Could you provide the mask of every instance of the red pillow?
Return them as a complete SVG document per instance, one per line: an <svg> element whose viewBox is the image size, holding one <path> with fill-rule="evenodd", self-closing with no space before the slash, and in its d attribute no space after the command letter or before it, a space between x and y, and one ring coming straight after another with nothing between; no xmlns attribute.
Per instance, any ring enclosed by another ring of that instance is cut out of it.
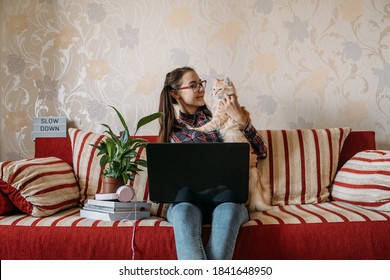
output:
<svg viewBox="0 0 390 280"><path fill-rule="evenodd" d="M0 189L0 215L5 215L12 214L16 212L18 212L18 208L13 204L6 194L4 194ZM0 180L0 186L7 183L2 180Z"/></svg>

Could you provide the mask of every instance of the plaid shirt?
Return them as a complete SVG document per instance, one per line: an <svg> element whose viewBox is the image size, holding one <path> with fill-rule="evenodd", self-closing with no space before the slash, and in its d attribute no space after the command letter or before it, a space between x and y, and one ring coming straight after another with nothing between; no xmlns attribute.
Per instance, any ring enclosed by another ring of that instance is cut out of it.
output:
<svg viewBox="0 0 390 280"><path fill-rule="evenodd" d="M187 143L191 142L195 143L210 142L224 142L217 131L208 133L203 133L192 130L187 128L187 125L191 127L199 127L209 122L211 118L205 113L205 109L201 109L194 114L193 115L180 112L177 120L178 124L174 126L170 136L171 142L178 143ZM254 151L259 159L264 159L267 155L267 148L265 143L261 136L257 132L251 123L249 123L245 128L241 130L249 141Z"/></svg>

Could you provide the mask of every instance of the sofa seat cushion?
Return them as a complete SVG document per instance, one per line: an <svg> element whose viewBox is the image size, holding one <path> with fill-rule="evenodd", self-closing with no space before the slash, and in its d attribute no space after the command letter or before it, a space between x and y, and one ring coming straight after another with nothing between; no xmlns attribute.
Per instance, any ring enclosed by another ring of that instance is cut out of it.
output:
<svg viewBox="0 0 390 280"><path fill-rule="evenodd" d="M258 161L258 167L260 175L260 180L262 188L271 191L272 205L308 204L324 202L328 199L329 195L328 187L330 187L336 173L340 154L344 142L351 130L350 128L328 128L326 129L267 130L259 132L266 141L268 148L268 155L266 159Z"/></svg>
<svg viewBox="0 0 390 280"><path fill-rule="evenodd" d="M245 225L256 224L268 225L283 224L298 224L321 223L359 222L370 221L385 221L390 222L390 213L387 212L373 211L355 206L347 203L331 201L323 203L300 205L292 205L274 206L271 210L260 212L251 213L251 220Z"/></svg>
<svg viewBox="0 0 390 280"><path fill-rule="evenodd" d="M243 225L238 236L234 259L298 259L390 259L390 243L388 237L390 230L390 213L370 210L348 204L337 202L327 202L313 205L294 205L274 206L271 210L264 212L252 213L250 221ZM79 216L80 208L72 208L47 217L38 218L25 215L0 216L0 258L5 259L131 259L176 259L176 250L172 225L164 219L156 217L138 221L119 221L111 222L86 219ZM210 226L205 225L202 236L206 242L210 232ZM22 252L19 244L25 244Z"/></svg>
<svg viewBox="0 0 390 280"><path fill-rule="evenodd" d="M19 226L49 227L130 227L135 224L138 226L150 226L154 227L159 226L166 226L171 227L171 224L167 222L164 218L153 216L147 219L132 221L134 220L110 221L94 220L80 217L80 207L73 207L57 213L53 215L45 217L33 217L23 213L19 214L0 216L0 226L6 225Z"/></svg>
<svg viewBox="0 0 390 280"><path fill-rule="evenodd" d="M341 201L369 209L384 211L390 211L390 151L378 150L366 150L358 153L345 163L344 165L337 174L331 190L332 198L337 201Z"/></svg>
<svg viewBox="0 0 390 280"><path fill-rule="evenodd" d="M15 206L21 211L30 215L38 217L48 216L64 209L78 205L79 189L71 166L59 158L53 157L29 159L15 161L8 161L0 163L0 187L3 193L5 193Z"/></svg>
<svg viewBox="0 0 390 280"><path fill-rule="evenodd" d="M390 212L374 211L355 206L347 203L331 201L319 204L293 205L273 206L270 210L261 212L255 212L250 214L250 219L243 227L259 225L276 225L320 223L360 222L369 221L385 221L390 222ZM163 218L154 216L150 218L141 220L133 221L126 220L120 221L104 221L81 218L79 214L80 208L77 207L65 210L48 217L40 217L42 218L33 217L23 214L17 214L10 216L0 216L0 225L48 227L124 227L136 225L150 227L172 227L172 225Z"/></svg>

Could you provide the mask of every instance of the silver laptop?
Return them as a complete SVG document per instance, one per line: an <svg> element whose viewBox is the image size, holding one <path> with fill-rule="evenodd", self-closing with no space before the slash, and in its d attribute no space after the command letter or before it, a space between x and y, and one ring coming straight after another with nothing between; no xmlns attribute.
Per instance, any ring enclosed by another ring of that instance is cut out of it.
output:
<svg viewBox="0 0 390 280"><path fill-rule="evenodd" d="M249 162L249 143L151 143L146 146L148 169L149 190L150 198L153 202L175 203L173 202L188 202L201 204L210 202L215 205L224 202L246 203L248 196Z"/></svg>

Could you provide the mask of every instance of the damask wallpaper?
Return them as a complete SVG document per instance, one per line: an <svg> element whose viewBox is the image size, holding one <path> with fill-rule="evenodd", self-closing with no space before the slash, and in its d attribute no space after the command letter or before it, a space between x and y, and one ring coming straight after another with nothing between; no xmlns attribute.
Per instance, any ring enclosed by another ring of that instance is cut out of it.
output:
<svg viewBox="0 0 390 280"><path fill-rule="evenodd" d="M59 0L1 0L1 51L0 160L25 158L34 154L32 136L32 118L38 116L67 116L69 126L97 132L103 132L102 122L120 126L109 104L122 111L131 128L140 117L157 111L160 93L166 73L174 68L186 65L194 67L201 77L209 81L206 91L210 91L211 79L229 76L237 86L240 103L250 111L256 129L318 128L348 126L355 130L376 130L378 148L390 149L390 0L336 0L332 1L310 0ZM158 134L158 122L153 122L139 133L145 135Z"/></svg>

